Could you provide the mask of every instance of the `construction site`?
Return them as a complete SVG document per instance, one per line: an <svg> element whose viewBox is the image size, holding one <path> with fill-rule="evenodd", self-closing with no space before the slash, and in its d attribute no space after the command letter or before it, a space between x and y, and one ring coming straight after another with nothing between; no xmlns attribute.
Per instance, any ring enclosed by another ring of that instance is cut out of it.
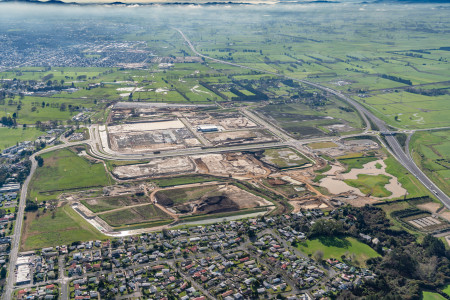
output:
<svg viewBox="0 0 450 300"><path fill-rule="evenodd" d="M108 117L108 125L100 128L101 146L106 153L131 154L203 147L213 147L275 142L279 140L269 131L257 124L239 111L231 111L223 112L215 110L215 106L181 105L163 105L156 103L133 103L129 104L119 103L113 107Z"/></svg>
<svg viewBox="0 0 450 300"><path fill-rule="evenodd" d="M86 156L105 156L124 161L110 164L107 171L118 184L90 195L74 193L61 200L70 202L77 212L103 232L113 232L143 227L155 230L183 223L189 223L226 216L297 212L313 209L331 210L345 204L362 206L383 200L402 197L407 192L396 177L387 172L386 155L379 143L371 136L352 138L330 137L300 144L285 131L246 109L224 109L214 105L170 104L158 103L120 102L111 107L107 124L90 130L97 142L98 151L91 150Z"/></svg>

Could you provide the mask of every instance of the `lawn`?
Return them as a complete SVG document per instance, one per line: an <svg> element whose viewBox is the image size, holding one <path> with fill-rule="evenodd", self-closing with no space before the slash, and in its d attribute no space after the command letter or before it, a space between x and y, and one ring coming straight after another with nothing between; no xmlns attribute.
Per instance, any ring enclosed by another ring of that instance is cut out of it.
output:
<svg viewBox="0 0 450 300"><path fill-rule="evenodd" d="M356 179L347 179L343 181L353 187L357 188L366 195L371 195L375 197L387 197L393 194L384 187L384 186L389 183L391 177L382 174L378 175L374 175L358 174Z"/></svg>
<svg viewBox="0 0 450 300"><path fill-rule="evenodd" d="M6 148L16 145L16 143L24 141L35 141L37 137L45 134L46 133L34 128L14 128L0 127L0 151Z"/></svg>
<svg viewBox="0 0 450 300"><path fill-rule="evenodd" d="M354 264L364 266L367 259L380 256L378 253L369 246L359 241L352 237L327 237L323 236L298 244L297 248L301 251L307 254L314 254L317 250L321 250L324 254L323 259L334 258L341 260L342 255L354 254L355 256Z"/></svg>
<svg viewBox="0 0 450 300"><path fill-rule="evenodd" d="M444 300L446 299L442 296L440 294L431 292L423 291L422 294L422 300Z"/></svg>
<svg viewBox="0 0 450 300"><path fill-rule="evenodd" d="M30 187L30 198L33 200L37 199L39 201L54 199L57 193L67 190L110 185L112 181L107 174L102 164L90 162L84 158L67 149L64 149L43 154L44 164L42 167L38 167Z"/></svg>
<svg viewBox="0 0 450 300"><path fill-rule="evenodd" d="M27 213L27 218L24 224L23 233L21 243L21 251L27 251L33 249L41 249L39 248L68 244L77 241L82 241L102 239L106 239L107 237L103 235L96 229L88 223L76 212L67 204L60 207L58 207L54 218L52 217L52 213L47 211L44 215L40 209L41 216L37 218L35 213Z"/></svg>

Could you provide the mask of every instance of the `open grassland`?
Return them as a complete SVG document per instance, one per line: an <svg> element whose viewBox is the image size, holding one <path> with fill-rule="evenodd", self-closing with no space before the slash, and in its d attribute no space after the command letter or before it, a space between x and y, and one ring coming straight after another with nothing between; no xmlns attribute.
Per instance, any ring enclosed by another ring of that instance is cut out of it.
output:
<svg viewBox="0 0 450 300"><path fill-rule="evenodd" d="M45 200L55 199L57 194L61 193L67 190L71 190L92 187L105 186L113 183L109 176L105 171L103 164L97 163L92 163L74 153L70 150L64 149L43 154L44 163L43 167L38 167L30 187L29 199L33 200L37 199L39 202Z"/></svg>
<svg viewBox="0 0 450 300"><path fill-rule="evenodd" d="M323 251L323 259L335 258L340 260L343 255L347 256L354 254L355 258L352 263L360 266L364 266L367 259L380 256L378 253L369 246L351 237L327 237L323 236L298 244L298 249L307 254L314 254L318 250Z"/></svg>
<svg viewBox="0 0 450 300"><path fill-rule="evenodd" d="M450 95L429 96L410 93L404 91L373 95L371 97L359 99L363 104L370 109L377 115L393 126L404 128L433 128L449 126L450 122L446 116L450 113Z"/></svg>
<svg viewBox="0 0 450 300"><path fill-rule="evenodd" d="M347 179L343 181L353 187L357 188L366 195L370 195L376 197L389 197L392 193L385 188L385 185L389 183L390 177L382 174L374 176L375 175L358 174L356 179Z"/></svg>
<svg viewBox="0 0 450 300"><path fill-rule="evenodd" d="M46 247L66 244L71 244L72 242L102 239L107 237L101 234L98 230L88 223L76 212L67 204L57 208L55 215L52 217L52 212L48 211L45 214L39 209L40 216L38 218L37 213L33 212L27 213L27 218L25 221L21 243L21 250L24 251Z"/></svg>
<svg viewBox="0 0 450 300"><path fill-rule="evenodd" d="M45 134L46 133L34 128L12 128L2 127L0 130L0 151L12 146L15 146L18 142L27 141L35 141L37 137Z"/></svg>
<svg viewBox="0 0 450 300"><path fill-rule="evenodd" d="M445 298L441 295L437 293L425 291L423 291L422 294L422 300L445 300Z"/></svg>
<svg viewBox="0 0 450 300"><path fill-rule="evenodd" d="M106 222L113 227L120 227L128 225L139 224L144 223L165 221L170 220L170 217L159 208L151 204L142 206L120 210L108 213L102 214L99 216Z"/></svg>
<svg viewBox="0 0 450 300"><path fill-rule="evenodd" d="M423 131L414 133L410 145L410 149L413 159L426 174L440 187L446 194L450 194L450 130L443 130L441 131Z"/></svg>

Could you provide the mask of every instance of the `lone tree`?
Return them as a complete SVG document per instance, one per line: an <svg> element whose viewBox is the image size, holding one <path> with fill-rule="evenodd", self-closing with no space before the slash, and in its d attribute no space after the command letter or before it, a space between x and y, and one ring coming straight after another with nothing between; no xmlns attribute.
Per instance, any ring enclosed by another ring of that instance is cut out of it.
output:
<svg viewBox="0 0 450 300"><path fill-rule="evenodd" d="M40 156L36 156L36 158L35 158L37 162L39 167L42 167L44 164L44 159Z"/></svg>
<svg viewBox="0 0 450 300"><path fill-rule="evenodd" d="M322 250L318 250L313 254L313 258L318 262L322 262L324 254Z"/></svg>

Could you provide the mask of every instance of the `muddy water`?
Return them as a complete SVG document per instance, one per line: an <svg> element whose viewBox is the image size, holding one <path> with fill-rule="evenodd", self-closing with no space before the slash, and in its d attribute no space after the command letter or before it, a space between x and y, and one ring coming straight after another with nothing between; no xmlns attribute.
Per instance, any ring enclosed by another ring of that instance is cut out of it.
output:
<svg viewBox="0 0 450 300"><path fill-rule="evenodd" d="M328 189L333 194L337 194L347 192L351 192L357 195L364 196L359 190L346 184L343 180L350 179L357 179L358 174L374 175L374 176L382 174L391 177L389 183L385 185L385 188L393 194L391 196L382 198L372 197L378 199L394 198L403 196L407 191L402 187L397 178L386 172L386 165L382 159L364 164L363 169L353 169L348 173L340 173L345 169L342 167L334 165L329 171L323 174L328 176L320 181L320 185ZM383 166L379 169L376 168L377 163Z"/></svg>

